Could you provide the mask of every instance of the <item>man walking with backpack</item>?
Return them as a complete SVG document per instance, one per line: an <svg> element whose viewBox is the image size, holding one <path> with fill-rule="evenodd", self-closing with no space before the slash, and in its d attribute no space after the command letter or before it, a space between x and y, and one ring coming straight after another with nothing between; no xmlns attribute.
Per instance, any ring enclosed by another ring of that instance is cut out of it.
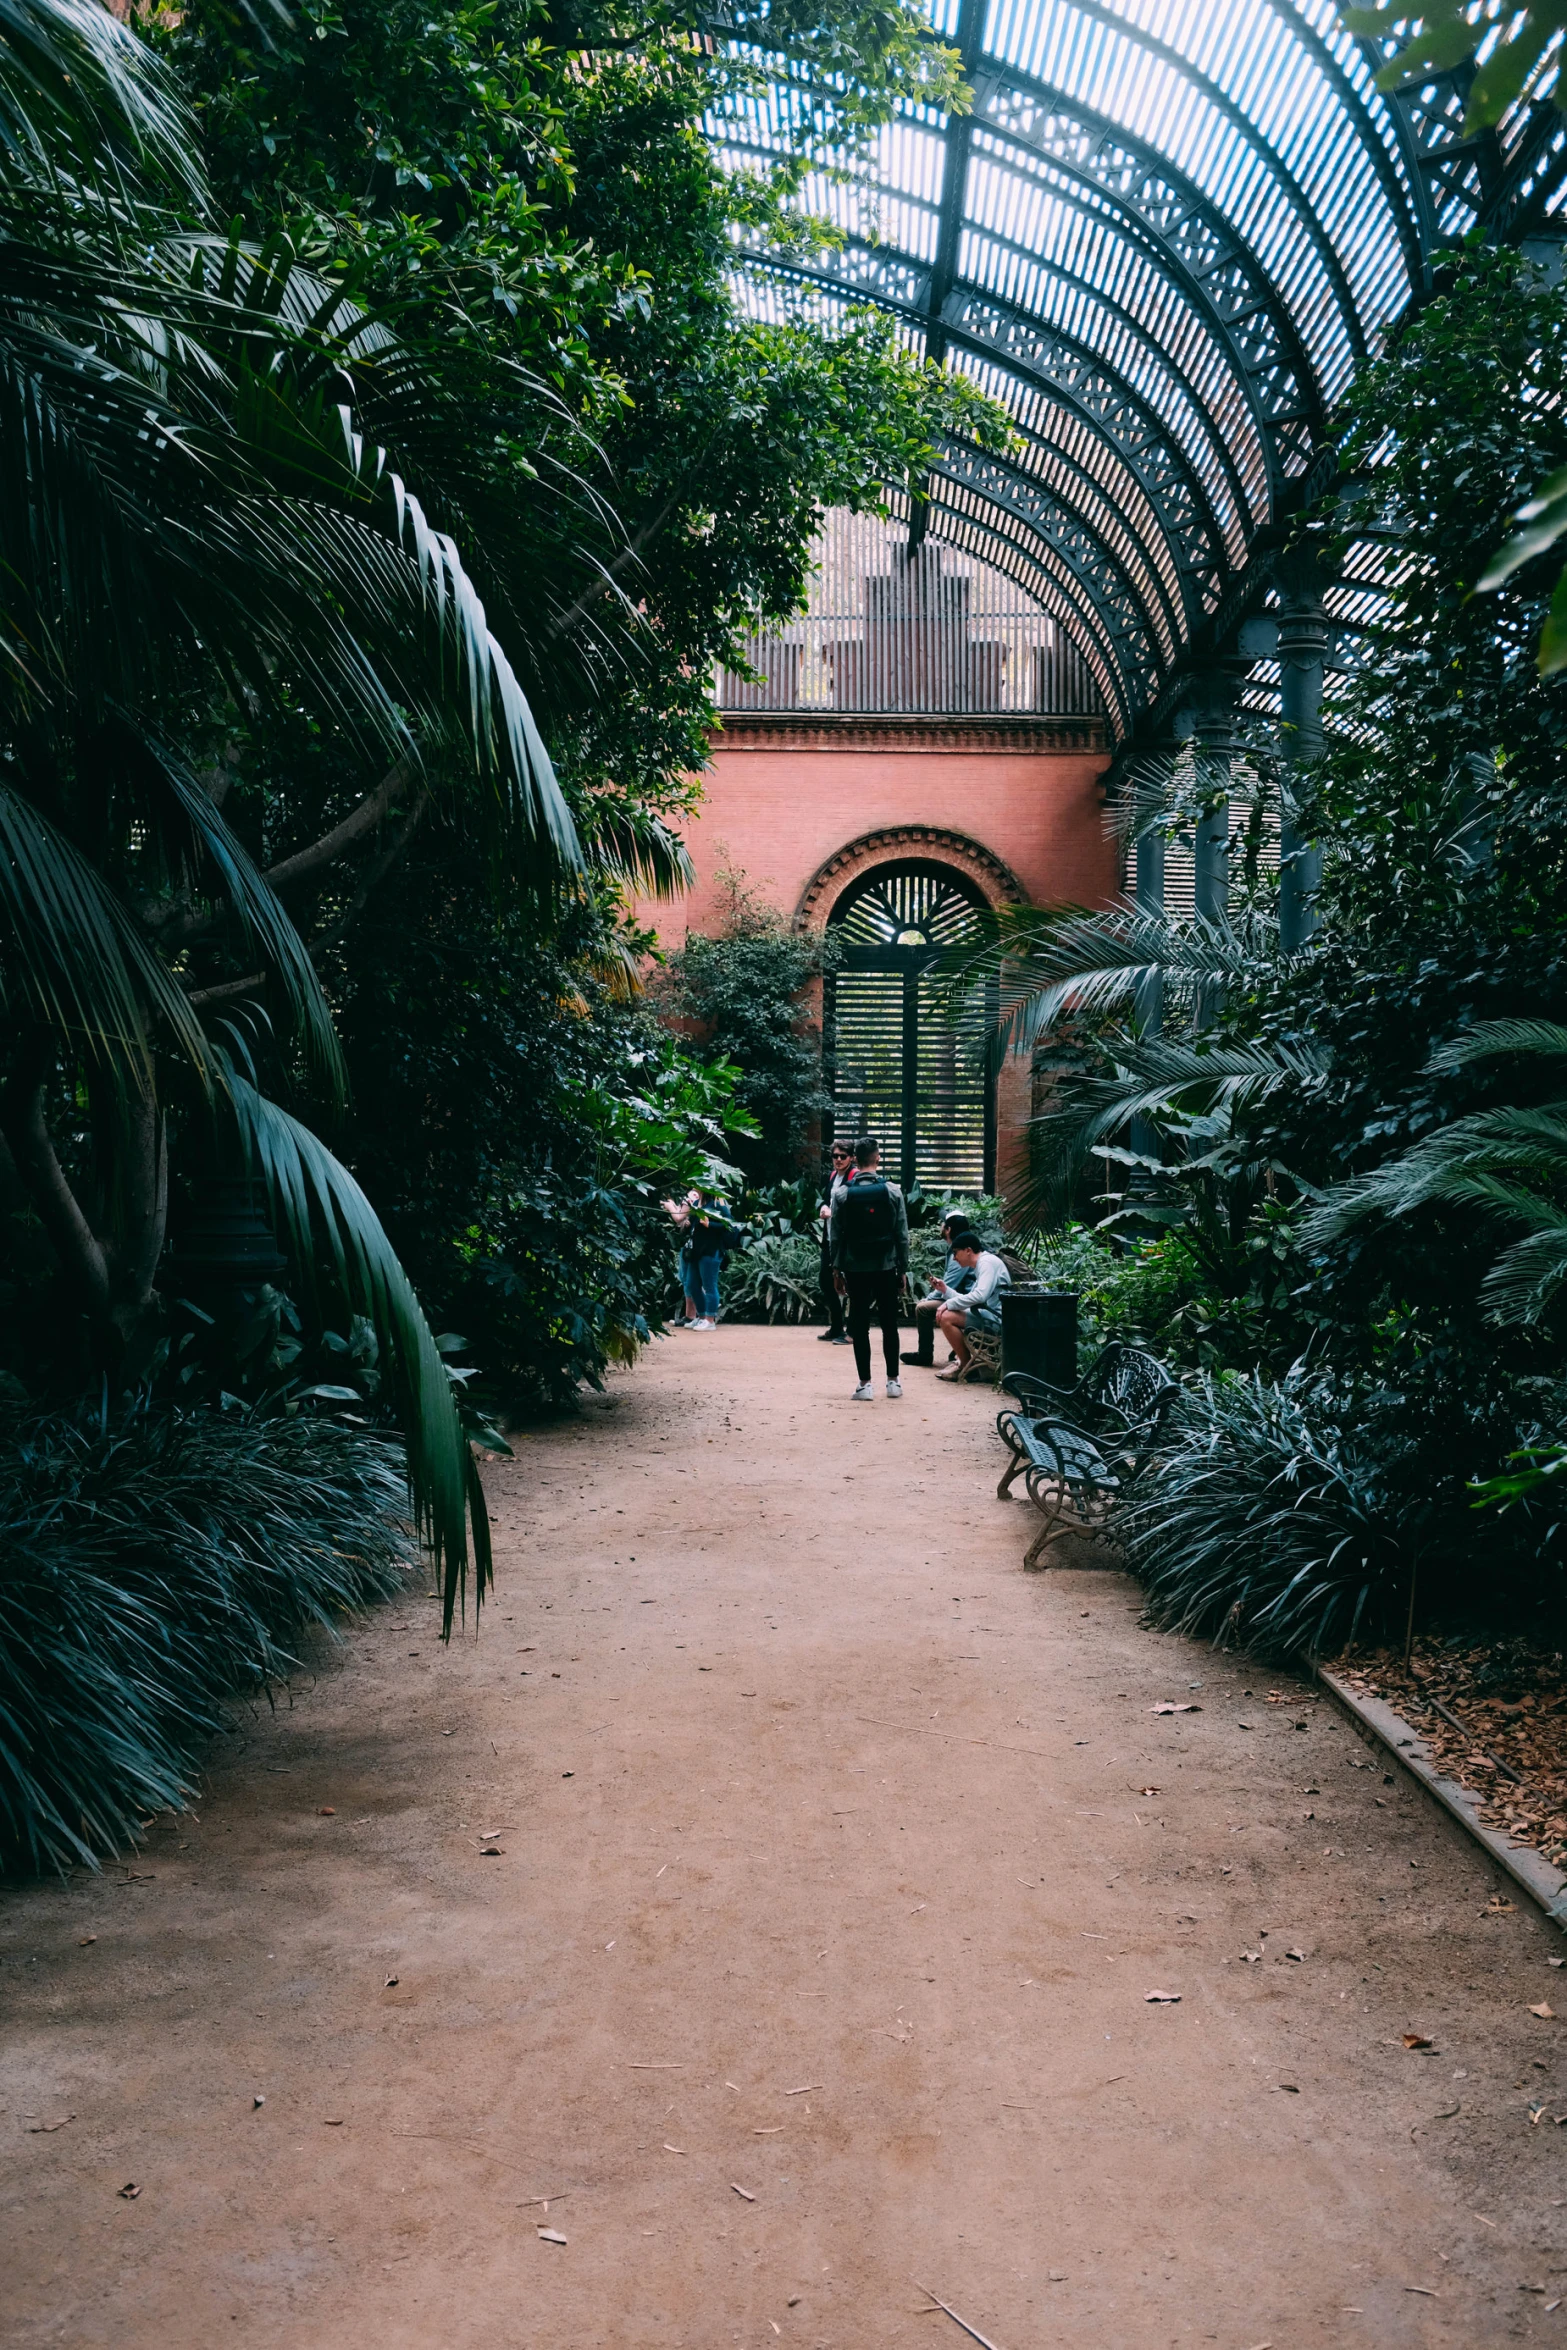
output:
<svg viewBox="0 0 1567 2350"><path fill-rule="evenodd" d="M900 1306L908 1272L909 1250L907 1211L900 1187L881 1175L877 1139L864 1135L854 1145L855 1166L847 1181L837 1189L830 1220L830 1247L835 1280L848 1305L848 1325L859 1381L853 1400L872 1400L870 1324L873 1312L881 1330L888 1398L900 1398Z"/></svg>

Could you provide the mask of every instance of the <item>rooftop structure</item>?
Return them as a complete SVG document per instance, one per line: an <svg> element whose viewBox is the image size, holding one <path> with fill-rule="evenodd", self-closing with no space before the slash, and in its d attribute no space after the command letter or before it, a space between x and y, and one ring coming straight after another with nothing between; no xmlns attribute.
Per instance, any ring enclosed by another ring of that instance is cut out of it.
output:
<svg viewBox="0 0 1567 2350"><path fill-rule="evenodd" d="M842 245L801 259L745 255L746 297L763 311L807 295L827 311L867 300L891 312L910 347L967 373L1011 410L1021 446L1003 458L954 442L941 451L922 500L898 517L916 554L928 539L1013 580L1082 662L1116 743L1128 749L1159 734L1204 663L1255 659L1247 700L1277 706L1271 563L1299 507L1332 481L1328 415L1356 366L1429 281L1442 249L1473 231L1554 248L1567 198L1567 126L1536 81L1494 131L1463 135L1469 66L1383 94L1374 85L1385 55L1345 31L1332 0L931 0L933 28L960 48L975 104L963 117L909 108L844 180L822 175L802 189L803 205L833 221ZM781 76L713 124L719 151L737 167L788 148L796 94ZM1352 579L1326 587L1327 665L1351 665L1368 586ZM824 694L831 662L786 633L801 648L800 690ZM1023 667L1010 663L1002 692L1022 693ZM982 667L954 691L988 691Z"/></svg>

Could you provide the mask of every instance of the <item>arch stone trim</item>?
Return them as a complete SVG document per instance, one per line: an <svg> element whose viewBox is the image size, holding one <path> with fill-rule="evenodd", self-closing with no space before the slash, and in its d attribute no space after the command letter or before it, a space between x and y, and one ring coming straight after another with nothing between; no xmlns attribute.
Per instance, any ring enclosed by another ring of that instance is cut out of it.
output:
<svg viewBox="0 0 1567 2350"><path fill-rule="evenodd" d="M1030 902L1020 881L998 856L970 837L937 826L911 825L876 830L844 845L819 867L803 891L793 922L797 931L823 932L833 904L859 878L884 863L913 857L950 865L977 887L992 908Z"/></svg>

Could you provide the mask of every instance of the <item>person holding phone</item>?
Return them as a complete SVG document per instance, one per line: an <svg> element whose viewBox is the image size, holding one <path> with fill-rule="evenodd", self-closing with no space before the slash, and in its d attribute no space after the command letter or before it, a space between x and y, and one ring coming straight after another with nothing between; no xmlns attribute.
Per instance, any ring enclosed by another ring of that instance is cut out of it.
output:
<svg viewBox="0 0 1567 2350"><path fill-rule="evenodd" d="M662 1203L682 1234L681 1265L685 1304L685 1327L697 1332L713 1330L720 1312L719 1271L728 1228L711 1216L700 1190L693 1187L681 1202L668 1198Z"/></svg>

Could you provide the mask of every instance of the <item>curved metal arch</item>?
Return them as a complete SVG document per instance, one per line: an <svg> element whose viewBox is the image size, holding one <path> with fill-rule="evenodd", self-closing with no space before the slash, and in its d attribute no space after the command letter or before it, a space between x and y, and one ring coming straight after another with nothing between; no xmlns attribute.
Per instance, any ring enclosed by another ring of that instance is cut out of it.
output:
<svg viewBox="0 0 1567 2350"><path fill-rule="evenodd" d="M1021 497L1039 496L1060 509L1098 547L1101 559L1118 573L1159 653L1160 661L1177 656L1184 640L1177 609L1152 554L1103 487L1077 461L1042 434L1024 431L1022 437L1083 484L1090 499L1100 508L1114 512L1136 547L1138 560L1148 574L1149 588L1145 591L1124 551L1118 548L1086 505L1080 505L1029 467L1005 456L995 455L992 461L1016 482Z"/></svg>
<svg viewBox="0 0 1567 2350"><path fill-rule="evenodd" d="M1119 557L1090 521L1042 482L1002 457L956 440L946 440L927 479L946 479L980 496L1028 527L1058 558L1083 588L1111 639L1124 654L1123 669L1130 675L1142 668L1157 676L1164 667L1150 614Z"/></svg>
<svg viewBox="0 0 1567 2350"><path fill-rule="evenodd" d="M999 527L992 507L971 513L965 505L948 505L935 495L930 503L930 532L974 556L983 549L982 559L1021 583L1070 637L1095 677L1113 733L1120 738L1130 731L1138 708L1129 698L1121 663L1094 605L1077 601L1078 579L1068 584L1037 549ZM964 485L930 476L930 492ZM1030 542L1035 532L1022 521Z"/></svg>
<svg viewBox="0 0 1567 2350"><path fill-rule="evenodd" d="M1050 397L1062 399L1129 466L1166 530L1178 571L1189 569L1218 593L1231 570L1225 536L1200 477L1157 409L1100 352L970 279L954 286L942 322L948 338L1000 364ZM850 238L842 252L860 266L853 275L757 256L757 270L849 297L869 298L922 329L928 324L929 265L889 247L874 248ZM1228 448L1196 388L1134 317L1081 277L1059 271L1133 331L1177 382L1203 423L1240 515L1249 514L1250 504ZM1144 432L1131 442L1112 427L1127 411L1142 420ZM1054 375L1039 361L1058 352L1070 362ZM1150 473L1149 451L1164 456L1165 472L1157 481ZM1169 511L1180 489L1187 493L1180 514ZM1033 347L1025 359L1018 345L1025 336ZM1194 510L1203 536L1199 541L1189 517ZM995 332L991 320L1005 327L1007 340ZM1207 609L1207 594L1199 593L1199 608Z"/></svg>
<svg viewBox="0 0 1567 2350"><path fill-rule="evenodd" d="M1354 297L1335 250L1307 194L1284 161L1245 110L1191 60L1156 35L1116 14L1100 0L1071 0L1074 10L1161 60L1181 80L1200 93L1230 125L1256 157L1288 203L1332 282L1346 328L1360 353L1366 348Z"/></svg>
<svg viewBox="0 0 1567 2350"><path fill-rule="evenodd" d="M1076 288L1099 310L1119 323L1150 357L1158 370L1178 384L1195 415L1201 418L1207 444L1228 487L1242 532L1261 526L1252 495L1248 491L1231 442L1205 396L1182 363L1135 312L1081 272L1056 261L1047 261L1017 240L990 229L975 228L975 235L996 251L1013 253L1031 269L1043 271L1065 286ZM1032 316L975 277L964 278L959 284L985 301L1005 305L1025 316ZM1260 432L1257 437L1266 463L1266 439ZM1084 218L1099 218L1085 209ZM1255 429L1255 416L1248 417Z"/></svg>
<svg viewBox="0 0 1567 2350"><path fill-rule="evenodd" d="M1258 429L1265 438L1276 437L1280 421L1304 415L1313 445L1326 431L1326 406L1316 372L1285 303L1261 258L1222 209L1160 151L1056 86L1023 73L984 74L976 87L976 122L994 138L1006 140L1100 193L1134 220L1178 271L1189 298L1200 288L1216 333L1229 351L1242 381L1251 387ZM1299 410L1283 408L1276 389L1281 371L1294 378ZM1067 124L1079 139L1053 140L1040 133L1040 120ZM1267 319L1275 345L1254 330L1242 342L1235 327L1260 317ZM1021 126L1014 97L1031 109L1026 127ZM1358 356L1366 346L1357 321L1352 331ZM1133 162L1140 177L1134 182L1124 167ZM1223 301L1212 292L1215 281L1226 289ZM1292 469L1281 462L1281 478Z"/></svg>
<svg viewBox="0 0 1567 2350"><path fill-rule="evenodd" d="M1116 735L1128 735L1140 705L1129 699L1126 679L1112 644L1107 644L1102 616L1091 606L1079 602L1048 562L1019 539L1004 532L982 511L978 513L934 499L932 530L974 553L974 541L985 542L994 550L983 558L1022 582L1050 615L1063 625L1095 675ZM931 476L931 490L939 492L944 476ZM943 517L950 527L944 535L938 526ZM1021 527L1033 538L1032 526L1023 520Z"/></svg>
<svg viewBox="0 0 1567 2350"><path fill-rule="evenodd" d="M1120 698L1127 709L1158 683L1164 669L1140 603L1109 553L1081 517L1071 513L1048 490L991 455L958 443L948 442L927 479L950 482L1025 527L1042 546L1049 549L1083 591L1099 627L1114 647L1118 671L1127 691Z"/></svg>
<svg viewBox="0 0 1567 2350"><path fill-rule="evenodd" d="M1192 578L1135 475L1100 432L1091 434L1095 446L1105 453L1120 478L1119 488L1099 478L1083 459L1049 431L1013 413L1013 430L1038 456L1040 465L1060 467L1070 475L1073 487L1072 505L1080 492L1085 518L1091 520L1093 508L1107 509L1125 531L1136 551L1137 561L1147 572L1165 624L1158 634L1178 650L1202 614L1191 607ZM1139 527L1126 505L1132 487L1136 489L1146 508L1148 527ZM1131 571L1126 558L1099 529L1124 571ZM1032 464L1015 467L1028 480L1042 479ZM1057 415L1071 414L1058 402ZM999 369L1003 363L991 358L989 364ZM1138 592L1146 611L1149 598Z"/></svg>
<svg viewBox="0 0 1567 2350"><path fill-rule="evenodd" d="M1402 180L1367 104L1321 34L1305 18L1294 0L1263 0L1270 11L1313 56L1355 127L1360 145L1377 172L1397 224L1411 293L1422 283L1423 251L1415 182L1417 177L1409 158L1404 157L1411 184ZM1388 105L1388 121L1401 154L1404 148L1397 111ZM1368 44L1357 39L1354 45L1364 55Z"/></svg>
<svg viewBox="0 0 1567 2350"><path fill-rule="evenodd" d="M945 321L949 338L1005 369L1096 431L1137 481L1174 550L1178 572L1197 583L1197 612L1207 609L1209 588L1216 597L1231 569L1225 535L1202 480L1152 404L1092 346L998 296L967 286L956 290Z"/></svg>

